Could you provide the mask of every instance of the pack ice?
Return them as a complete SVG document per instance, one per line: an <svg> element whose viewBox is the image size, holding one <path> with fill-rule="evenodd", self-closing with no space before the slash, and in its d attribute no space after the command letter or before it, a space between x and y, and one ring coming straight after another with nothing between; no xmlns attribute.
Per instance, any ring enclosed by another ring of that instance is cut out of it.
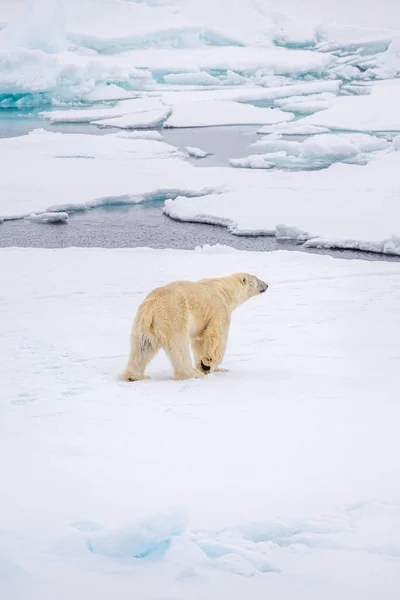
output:
<svg viewBox="0 0 400 600"><path fill-rule="evenodd" d="M239 235L268 235L304 242L309 246L358 249L390 254L399 254L399 228L400 206L398 201L397 180L400 156L394 143L389 149L384 142L360 136L332 143L329 134L317 134L302 144L298 142L283 142L285 146L306 147L312 161L353 160L360 147L365 151L375 149L376 157L365 165L337 164L320 171L254 171L246 169L216 168L197 168L188 162L186 153L162 141L129 135L125 132L103 136L51 133L39 129L26 136L0 140L0 152L3 157L4 173L0 181L0 216L4 219L17 218L45 212L85 210L99 206L165 200L164 211L170 217L184 221L218 224L228 226L232 233ZM283 152L261 155L260 161L269 156L268 166L285 158ZM24 177L15 178L15 164L23 165ZM305 160L303 151L289 160ZM326 135L329 139L328 149L325 141Z"/></svg>

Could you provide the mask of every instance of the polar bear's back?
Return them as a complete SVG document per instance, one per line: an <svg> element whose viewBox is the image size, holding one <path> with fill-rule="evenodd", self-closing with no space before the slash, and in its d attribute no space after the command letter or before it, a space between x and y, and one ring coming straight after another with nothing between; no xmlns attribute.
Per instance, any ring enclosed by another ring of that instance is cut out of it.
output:
<svg viewBox="0 0 400 600"><path fill-rule="evenodd" d="M209 279L197 282L183 281L176 281L155 289L149 294L139 308L137 315L137 322L152 332L157 338L161 335L169 335L175 332L189 330L191 335L196 335L205 327L207 323L218 311L225 312L226 308L223 299L220 295L218 286Z"/></svg>

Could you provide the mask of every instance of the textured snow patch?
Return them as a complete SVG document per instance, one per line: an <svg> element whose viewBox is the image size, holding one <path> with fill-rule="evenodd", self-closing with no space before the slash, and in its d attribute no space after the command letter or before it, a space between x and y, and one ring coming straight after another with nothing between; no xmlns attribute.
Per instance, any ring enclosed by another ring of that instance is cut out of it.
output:
<svg viewBox="0 0 400 600"><path fill-rule="evenodd" d="M344 260L298 252L243 252L210 247L194 251L135 249L0 249L1 312L2 401L0 405L0 469L3 479L0 520L2 554L0 558L1 581L6 600L91 597L128 599L219 598L228 591L232 600L276 598L335 599L347 588L361 598L397 599L400 580L398 565L400 529L398 370L400 264L396 262ZM178 279L196 280L250 270L269 282L269 291L234 312L225 361L231 372L193 381L175 382L167 358L160 352L148 368L152 380L129 385L117 379L128 353L129 330L137 308L150 290ZM273 191L264 185L265 199ZM21 373L29 373L29 381L21 380ZM252 194L241 198L248 204Z"/></svg>
<svg viewBox="0 0 400 600"><path fill-rule="evenodd" d="M16 48L25 48L33 50L40 50L49 53L55 53L64 51L66 47L65 29L63 3L62 0L54 0L50 3L45 0L33 0L35 1L25 3L23 14L12 21L0 32L0 50L12 50Z"/></svg>
<svg viewBox="0 0 400 600"><path fill-rule="evenodd" d="M185 149L189 156L200 159L208 156L212 153L203 150L199 148L190 146L187 146Z"/></svg>
<svg viewBox="0 0 400 600"><path fill-rule="evenodd" d="M68 219L68 212L44 212L39 214L33 214L26 218L39 223L57 223L66 222Z"/></svg>
<svg viewBox="0 0 400 600"><path fill-rule="evenodd" d="M388 588L385 598L396 600L399 582L400 499L398 485L400 441L398 435L399 405L397 401L400 263L343 260L297 252L243 252L219 248L194 251L134 249L0 249L1 311L1 362L4 371L0 409L0 468L4 482L0 510L1 547L0 568L6 598L79 598L96 589L100 598L162 598L214 598L228 590L234 600L297 597L302 599L336 598L349 587L359 596L377 598ZM252 271L269 282L269 290L234 313L225 360L230 372L194 381L174 382L168 360L160 353L149 366L150 381L129 385L117 379L128 353L129 328L137 308L150 290L175 280L222 276L237 271ZM21 383L20 372L30 372L29 382ZM259 474L268 471L268 482Z"/></svg>
<svg viewBox="0 0 400 600"><path fill-rule="evenodd" d="M0 139L0 152L3 157L3 173L0 179L0 217L11 218L28 216L33 213L78 210L111 204L125 204L141 202L147 199L165 199L181 194L206 193L220 189L226 184L220 171L200 172L185 159L186 155L175 147L158 139L128 135L123 132L101 136L53 133L37 130L26 136ZM23 177L15 177L15 164L23 169Z"/></svg>
<svg viewBox="0 0 400 600"><path fill-rule="evenodd" d="M325 74L335 61L331 55L304 50L290 50L279 47L243 47L233 46L227 47L219 46L209 46L201 48L177 49L162 49L152 48L127 52L120 55L119 60L125 64L135 65L135 67L146 68L168 74L175 73L206 71L226 71L230 69L241 72L246 72L263 70L270 75L282 75L299 76L311 73L318 76Z"/></svg>
<svg viewBox="0 0 400 600"><path fill-rule="evenodd" d="M138 95L135 92L126 90L120 86L115 84L100 84L91 92L85 95L85 100L88 102L96 102L115 101L119 101L134 98Z"/></svg>
<svg viewBox="0 0 400 600"><path fill-rule="evenodd" d="M166 201L164 210L170 217L184 221L217 224L227 226L235 235L271 235L313 244L315 239L332 241L332 247L354 248L390 254L400 254L397 241L399 234L400 213L399 192L396 188L397 174L400 165L398 152L392 152L378 157L364 166L336 164L325 170L307 172L253 171L246 176L245 172L232 169L235 185L231 191L198 198L179 197ZM259 160L274 163L285 158L272 153L260 156ZM339 151L352 152L351 145ZM333 152L331 145L329 152Z"/></svg>
<svg viewBox="0 0 400 600"><path fill-rule="evenodd" d="M104 83L112 83L119 84L123 81L128 88L143 88L152 77L149 73L135 68L130 65L122 65L109 59L95 57L81 56L71 52L67 52L55 54L47 54L40 50L20 48L13 50L0 50L0 94L6 96L2 101L3 106L11 105L22 100L27 104L59 102L72 102L80 100L90 99L98 86L104 91ZM21 99L19 95L27 95L26 99Z"/></svg>
<svg viewBox="0 0 400 600"><path fill-rule="evenodd" d="M239 168L262 169L270 169L274 167L274 163L270 161L276 158L283 157L287 155L283 152L277 152L273 153L264 155L257 154L248 156L249 157L241 158L230 159L229 163L232 167Z"/></svg>
<svg viewBox="0 0 400 600"><path fill-rule="evenodd" d="M310 239L305 242L305 246L311 248L319 248L342 249L364 251L376 253L400 256L400 236L393 235L390 238L380 241L345 239L340 239L321 237Z"/></svg>
<svg viewBox="0 0 400 600"><path fill-rule="evenodd" d="M120 101L114 107L108 107L89 109L81 109L42 111L41 115L53 123L88 123L110 119L115 119L126 115L133 116L152 111L160 111L165 108L160 100L155 98L142 97Z"/></svg>
<svg viewBox="0 0 400 600"><path fill-rule="evenodd" d="M340 129L358 131L400 131L400 116L398 108L400 101L400 84L398 80L373 83L369 95L345 96L337 98L332 107L302 119L303 124L308 124L326 127L333 129Z"/></svg>
<svg viewBox="0 0 400 600"><path fill-rule="evenodd" d="M359 152L357 147L351 142L342 137L330 134L320 134L309 138L302 143L302 154L305 160L318 158L332 162L340 160L344 160L356 156Z"/></svg>
<svg viewBox="0 0 400 600"><path fill-rule="evenodd" d="M324 133L311 136L301 142L282 139L282 133L272 133L252 143L251 147L267 152L261 156L264 160L279 168L296 169L312 169L326 167L337 162L346 162L364 164L371 158L376 158L380 152L390 151L394 149L388 140L360 133L337 135L329 133ZM233 159L229 162L233 166L245 166L254 159L254 155L243 159ZM262 169L261 157L259 161ZM254 166L258 162L255 158Z"/></svg>
<svg viewBox="0 0 400 600"><path fill-rule="evenodd" d="M137 524L129 528L125 528L115 532L106 532L102 531L98 534L89 538L87 542L87 547L93 553L116 558L153 559L161 560L164 554L169 547L174 536L182 535L185 528L185 519L183 515L176 512L176 513L156 515L138 522Z"/></svg>
<svg viewBox="0 0 400 600"><path fill-rule="evenodd" d="M215 77L204 71L198 71L200 72L188 73L182 73L176 74L172 73L164 76L164 82L173 85L186 85L207 86L211 85L214 86L220 83L219 79Z"/></svg>
<svg viewBox="0 0 400 600"><path fill-rule="evenodd" d="M312 135L320 133L324 133L329 132L328 128L311 125L303 124L302 119L294 122L280 123L272 125L266 125L259 129L257 133L262 134L270 134L272 133L283 134L287 136L294 135Z"/></svg>
<svg viewBox="0 0 400 600"><path fill-rule="evenodd" d="M93 124L105 127L115 127L123 129L149 129L162 126L172 111L165 106L164 108L152 110L147 110L108 119L93 121Z"/></svg>
<svg viewBox="0 0 400 600"><path fill-rule="evenodd" d="M328 108L334 104L337 98L337 95L328 92L317 94L311 94L307 96L293 96L286 98L277 99L274 101L274 105L279 107L283 110L289 111L301 114L308 114L317 112Z"/></svg>
<svg viewBox="0 0 400 600"><path fill-rule="evenodd" d="M145 129L143 130L136 130L122 131L117 133L117 137L136 139L147 139L157 141L162 141L164 138L160 131L154 130Z"/></svg>
<svg viewBox="0 0 400 600"><path fill-rule="evenodd" d="M199 102L194 105L192 103L184 104L177 104L173 109L172 115L168 118L164 124L165 127L202 127L224 125L239 125L276 123L282 121L287 121L293 118L292 113L286 113L278 109L262 108L231 101L216 101Z"/></svg>

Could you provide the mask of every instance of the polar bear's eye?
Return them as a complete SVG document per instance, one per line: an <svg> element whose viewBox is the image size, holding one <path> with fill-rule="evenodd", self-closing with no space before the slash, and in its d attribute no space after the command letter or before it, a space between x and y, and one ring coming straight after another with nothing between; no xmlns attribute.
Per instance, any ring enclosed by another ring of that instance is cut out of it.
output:
<svg viewBox="0 0 400 600"><path fill-rule="evenodd" d="M245 275L242 279L242 283L245 284L247 283L247 278Z"/></svg>

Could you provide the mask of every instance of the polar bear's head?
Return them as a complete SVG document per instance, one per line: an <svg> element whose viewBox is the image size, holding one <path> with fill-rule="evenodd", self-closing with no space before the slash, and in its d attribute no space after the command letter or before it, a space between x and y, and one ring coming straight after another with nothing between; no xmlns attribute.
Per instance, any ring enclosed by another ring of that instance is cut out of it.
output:
<svg viewBox="0 0 400 600"><path fill-rule="evenodd" d="M254 275L247 273L239 273L234 276L238 279L239 287L239 294L241 302L244 302L248 299L263 293L268 289L268 284L263 281L259 279Z"/></svg>

